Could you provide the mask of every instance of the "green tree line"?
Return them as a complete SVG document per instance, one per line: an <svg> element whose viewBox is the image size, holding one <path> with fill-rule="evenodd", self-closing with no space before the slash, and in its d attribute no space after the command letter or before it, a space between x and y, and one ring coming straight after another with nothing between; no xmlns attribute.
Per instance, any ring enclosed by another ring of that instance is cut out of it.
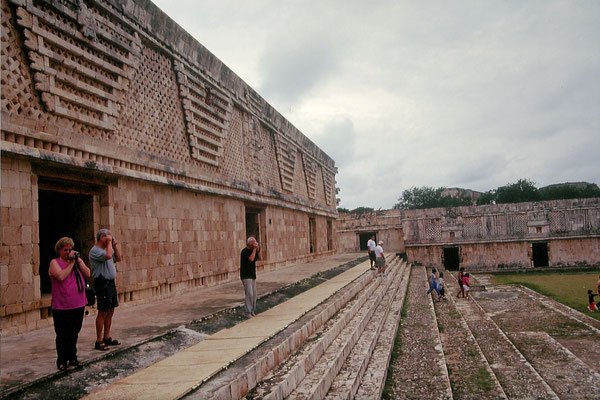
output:
<svg viewBox="0 0 600 400"><path fill-rule="evenodd" d="M533 181L526 179L520 179L515 183L511 183L483 193L477 200L476 205L512 203L579 198L600 197L600 188L595 184L584 183L575 185L551 185L538 189ZM423 186L421 187L413 187L403 191L394 207L396 209L420 209L431 208L464 206L473 204L473 200L463 194L456 196L441 195L446 188L442 187L436 188Z"/></svg>

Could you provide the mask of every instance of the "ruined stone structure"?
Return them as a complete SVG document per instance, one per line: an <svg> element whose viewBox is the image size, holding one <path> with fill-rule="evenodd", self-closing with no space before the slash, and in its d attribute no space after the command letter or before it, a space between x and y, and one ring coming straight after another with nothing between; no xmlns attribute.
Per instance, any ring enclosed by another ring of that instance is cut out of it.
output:
<svg viewBox="0 0 600 400"><path fill-rule="evenodd" d="M258 269L272 269L284 263L322 256L336 252L335 222L336 214L335 162L290 123L236 75L154 5L144 0L2 0L1 95L2 182L1 309L3 335L48 325L50 298L47 270L57 238L71 236L84 257L94 242L94 232L102 226L111 229L121 244L124 261L117 266L120 303L145 301L173 294L178 291L238 279L239 253L248 235L255 235L261 244L264 260Z"/></svg>
<svg viewBox="0 0 600 400"><path fill-rule="evenodd" d="M341 249L358 251L364 248L363 239L373 232L379 237L402 237L394 243L393 250L406 253L409 261L434 266L444 265L447 269L455 269L462 266L472 269L493 270L511 268L529 268L545 266L553 267L587 265L600 265L600 198L525 203L416 210L391 210L359 216L341 215L338 223L340 230L339 240Z"/></svg>
<svg viewBox="0 0 600 400"><path fill-rule="evenodd" d="M344 252L367 251L366 243L372 235L376 235L376 241L384 241L384 252L404 252L404 241L402 231L402 221L401 214L392 210L387 211L379 211L363 214L341 214L338 223L338 238L340 250Z"/></svg>
<svg viewBox="0 0 600 400"><path fill-rule="evenodd" d="M413 210L403 212L402 222L406 251L409 259L429 265L444 265L448 268L464 267L482 269L523 268L543 266L558 267L568 265L600 265L600 198L554 201L463 207L445 209Z"/></svg>

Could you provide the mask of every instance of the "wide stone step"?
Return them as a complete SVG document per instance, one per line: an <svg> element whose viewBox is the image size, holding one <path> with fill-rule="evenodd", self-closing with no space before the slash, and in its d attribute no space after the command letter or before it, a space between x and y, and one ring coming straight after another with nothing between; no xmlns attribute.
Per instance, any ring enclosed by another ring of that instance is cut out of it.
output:
<svg viewBox="0 0 600 400"><path fill-rule="evenodd" d="M367 399L377 399L381 398L386 379L389 362L397 330L410 276L410 267L402 263L401 280L398 284L391 288L387 295L390 302L389 310L378 327L378 331L370 324L360 341L359 346L355 347L342 370L332 385L326 397L330 399L350 398ZM380 306L377 312L383 312L383 307Z"/></svg>
<svg viewBox="0 0 600 400"><path fill-rule="evenodd" d="M315 366L310 371L297 388L290 394L289 399L322 399L333 388L336 398L351 398L356 391L366 364L374 346L382 325L390 308L389 293L396 291L401 279L401 271L395 266L389 269L388 278L380 278L383 282L374 294L373 298L368 301L339 335ZM339 381L337 387L332 388L332 384L335 380ZM368 327L374 328L369 331Z"/></svg>
<svg viewBox="0 0 600 400"><path fill-rule="evenodd" d="M554 391L562 399L600 399L600 374L594 371L565 347L545 332L521 332L508 335L510 338Z"/></svg>
<svg viewBox="0 0 600 400"><path fill-rule="evenodd" d="M226 399L236 399L247 395L253 397L252 393L247 393L263 380L301 346L315 336L322 336L323 324L331 324L332 317L345 314L342 309L354 308L354 312L360 309L361 305L375 289L379 283L373 279L373 274L366 272L319 305L305 314L299 319L246 355L233 363L225 370L203 383L185 398L192 399L203 399L207 398ZM354 268L366 268L369 263L364 263ZM337 328L339 333L342 328L343 324Z"/></svg>
<svg viewBox="0 0 600 400"><path fill-rule="evenodd" d="M515 399L523 398L548 399L558 399L557 395L515 346L495 322L485 312L479 302L489 298L492 299L496 297L495 289L491 289L486 292L477 293L472 302L461 299L454 300L457 309L471 330L479 346L489 363L508 398ZM457 285L450 284L451 291L455 293L458 289Z"/></svg>
<svg viewBox="0 0 600 400"><path fill-rule="evenodd" d="M376 279L351 301L333 318L329 321L304 344L301 349L288 360L263 382L261 382L251 394L251 398L280 399L288 397L297 386L315 366L323 356L327 350L340 334L351 322L358 313L364 313L365 304L371 304L377 297L374 293L379 289L380 285L386 285L391 280L378 278ZM395 265L399 262L395 259L389 263ZM374 277L374 273L368 273L369 276Z"/></svg>
<svg viewBox="0 0 600 400"><path fill-rule="evenodd" d="M430 296L424 295L428 287L426 269L422 266L413 266L411 272L405 303L405 312L402 317L398 334L401 345L397 352L397 357L390 362L391 374L388 380L389 384L386 388L388 396L392 398L439 399L452 399L452 392L433 305ZM360 389L355 398L362 398Z"/></svg>

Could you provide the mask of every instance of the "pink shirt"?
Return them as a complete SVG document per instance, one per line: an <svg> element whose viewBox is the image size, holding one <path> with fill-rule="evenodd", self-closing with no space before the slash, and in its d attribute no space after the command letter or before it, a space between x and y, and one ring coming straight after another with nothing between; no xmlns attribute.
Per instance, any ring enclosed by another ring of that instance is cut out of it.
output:
<svg viewBox="0 0 600 400"><path fill-rule="evenodd" d="M86 306L87 302L85 291L79 292L76 281L75 274L75 269L73 269L67 278L61 282L50 275L52 296L52 309L63 310L67 310L79 308ZM67 267L68 263L60 258L55 258L58 264L63 271ZM82 283L85 288L85 278L80 274Z"/></svg>
<svg viewBox="0 0 600 400"><path fill-rule="evenodd" d="M463 277L463 285L470 286L469 283L469 277L465 277L467 276Z"/></svg>

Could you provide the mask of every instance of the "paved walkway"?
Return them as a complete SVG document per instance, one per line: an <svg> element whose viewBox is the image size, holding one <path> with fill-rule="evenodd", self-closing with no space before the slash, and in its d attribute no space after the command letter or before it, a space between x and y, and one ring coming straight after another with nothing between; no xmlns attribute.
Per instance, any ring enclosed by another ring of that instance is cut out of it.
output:
<svg viewBox="0 0 600 400"><path fill-rule="evenodd" d="M117 308L113 322L112 336L124 342L121 346L113 346L115 350L135 345L162 334L181 325L212 314L221 310L237 306L243 304L243 289L239 280L218 286L196 290L163 300L136 306ZM0 339L0 390L4 391L17 386L57 373L55 362L56 355L54 340L55 336L52 326L19 335ZM303 279L353 260L365 254L359 253L337 255L305 263L291 264L278 270L259 274L257 278L257 288L259 296L272 292ZM80 360L85 362L105 357L110 352L101 352L93 350L95 338L94 316L85 317L78 345L78 355Z"/></svg>

